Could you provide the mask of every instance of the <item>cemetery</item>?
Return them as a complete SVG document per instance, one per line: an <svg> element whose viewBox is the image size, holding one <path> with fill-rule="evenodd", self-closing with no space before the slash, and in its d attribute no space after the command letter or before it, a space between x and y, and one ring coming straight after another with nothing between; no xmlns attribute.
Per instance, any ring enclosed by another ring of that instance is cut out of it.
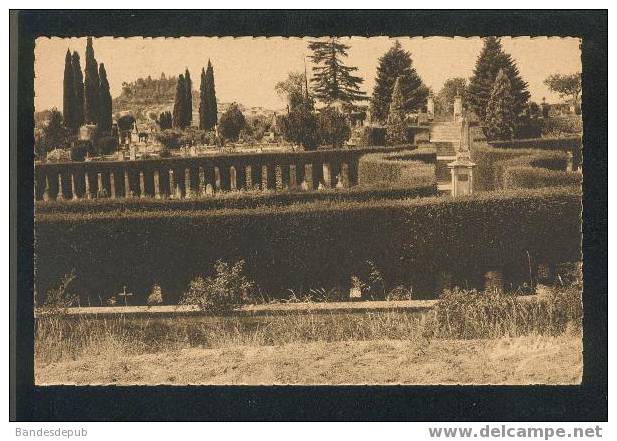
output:
<svg viewBox="0 0 617 441"><path fill-rule="evenodd" d="M344 340L435 336L463 340L527 335L534 332L560 335L580 320L582 136L548 121L563 114L530 115L522 80L503 66L496 71L489 104L479 102L471 83L466 91L455 91L447 101L423 88L418 77L413 100L404 98L403 74L391 80L387 89L387 104L381 103L379 77L370 106L355 105L356 95L345 101L325 99L319 84L309 89L307 75L291 75L278 89L287 91L288 107L284 113L251 125L234 102L217 112L211 62L202 73L198 125L192 125L192 88L188 70L178 77L173 112L162 111L152 131L140 131L132 115L128 124L111 124L112 150L74 159L74 150L85 142L96 151L98 125L81 124L68 154L39 160L34 164L35 242L35 300L39 323L47 316L64 318L68 332L104 338L96 328L104 321L116 334L145 346L189 341L191 346L217 348L232 344L283 345L297 340L307 343ZM38 332L71 353L44 329ZM399 56L402 50L397 41L389 53ZM124 86L135 95L139 82ZM156 81L148 81L148 90L157 90ZM567 308L563 315L553 313L553 308ZM484 50L499 41L488 38ZM513 117L518 110L517 125L503 116ZM317 99L327 103L321 108L314 107ZM535 130L550 125L550 133ZM132 101L123 95L123 107ZM499 91L508 90L500 102Z"/></svg>

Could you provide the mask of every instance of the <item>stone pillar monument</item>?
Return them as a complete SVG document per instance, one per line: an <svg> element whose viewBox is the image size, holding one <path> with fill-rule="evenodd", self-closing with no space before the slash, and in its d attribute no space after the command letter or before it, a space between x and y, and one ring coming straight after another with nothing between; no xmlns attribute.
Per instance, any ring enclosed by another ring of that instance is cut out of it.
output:
<svg viewBox="0 0 617 441"><path fill-rule="evenodd" d="M429 118L432 118L434 115L434 97L431 95L429 95L427 99L427 113L429 116Z"/></svg>
<svg viewBox="0 0 617 441"><path fill-rule="evenodd" d="M456 153L456 160L448 164L451 174L451 193L454 197L473 194L473 169L476 164L471 161L469 148L470 140L469 123L463 115L461 127L461 135L459 147Z"/></svg>
<svg viewBox="0 0 617 441"><path fill-rule="evenodd" d="M454 109L453 111L454 121L457 122L461 121L463 116L462 107L462 98L458 93L455 97L454 102Z"/></svg>

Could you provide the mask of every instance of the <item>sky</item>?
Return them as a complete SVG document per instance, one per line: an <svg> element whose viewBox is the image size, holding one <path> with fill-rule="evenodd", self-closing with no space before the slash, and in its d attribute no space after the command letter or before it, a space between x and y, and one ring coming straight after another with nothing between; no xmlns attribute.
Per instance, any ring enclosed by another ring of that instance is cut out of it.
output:
<svg viewBox="0 0 617 441"><path fill-rule="evenodd" d="M163 71L166 75L178 75L188 68L193 79L193 87L198 89L200 69L210 60L213 64L217 97L220 102L237 102L249 107L260 106L274 110L283 108L285 103L274 91L275 83L285 79L290 71L304 71L305 56L311 55L306 43L312 38L193 37L173 38L123 38L103 37L93 39L95 57L99 63L104 63L110 84L112 97L119 96L123 82L132 82L141 77L158 78ZM548 102L559 102L558 95L551 93L543 83L544 79L554 73L569 74L581 71L579 40L575 38L543 37L501 37L504 52L511 54L528 86L532 101L541 102L544 96ZM445 80L451 77L470 77L483 44L480 37L463 38L429 37L398 38L404 49L410 52L414 67L426 85L438 92ZM85 64L86 38L55 38L41 37L36 40L35 53L35 110L39 111L53 107L62 108L64 60L67 48L80 54L82 70ZM370 96L373 90L378 60L392 45L395 40L388 37L352 37L340 39L351 47L345 60L346 65L358 67L358 75L364 78L362 89ZM312 64L306 59L309 78Z"/></svg>

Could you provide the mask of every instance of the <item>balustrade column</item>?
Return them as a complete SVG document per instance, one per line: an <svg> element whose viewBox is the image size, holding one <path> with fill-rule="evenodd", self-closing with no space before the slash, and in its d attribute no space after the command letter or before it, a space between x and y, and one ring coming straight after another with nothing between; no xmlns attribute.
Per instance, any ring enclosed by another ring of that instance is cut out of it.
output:
<svg viewBox="0 0 617 441"><path fill-rule="evenodd" d="M319 184L323 182L323 163L321 162L315 162L312 167L312 171L313 177L312 175L313 188L317 189L318 187L319 189Z"/></svg>
<svg viewBox="0 0 617 441"><path fill-rule="evenodd" d="M58 173L58 192L56 198L58 200L63 200L64 198L63 190L62 185L62 174L60 173Z"/></svg>
<svg viewBox="0 0 617 441"><path fill-rule="evenodd" d="M97 197L101 197L105 195L104 188L102 178L102 173L98 172L100 173L97 173Z"/></svg>
<svg viewBox="0 0 617 441"><path fill-rule="evenodd" d="M323 163L322 168L322 172L324 185L327 189L333 187L332 184L331 164L329 163Z"/></svg>
<svg viewBox="0 0 617 441"><path fill-rule="evenodd" d="M185 198L189 200L192 196L191 183L191 179L190 168L185 168Z"/></svg>
<svg viewBox="0 0 617 441"><path fill-rule="evenodd" d="M144 198L146 197L145 186L144 174L143 170L140 170L139 173L139 180L140 194L140 198Z"/></svg>
<svg viewBox="0 0 617 441"><path fill-rule="evenodd" d="M90 184L88 172L85 172L84 174L85 188L85 195L87 199L91 199L92 197L92 195L90 189Z"/></svg>
<svg viewBox="0 0 617 441"><path fill-rule="evenodd" d="M237 179L236 168L232 165L229 169L230 175L229 180L230 178L230 189L233 191L237 190Z"/></svg>
<svg viewBox="0 0 617 441"><path fill-rule="evenodd" d="M170 169L168 173L169 173L169 197L174 200L176 192L175 189L175 184L174 173L173 169Z"/></svg>
<svg viewBox="0 0 617 441"><path fill-rule="evenodd" d="M309 163L308 163L304 165L304 178L302 182L302 186L303 190L312 190L313 188L313 164Z"/></svg>
<svg viewBox="0 0 617 441"><path fill-rule="evenodd" d="M205 196L206 191L205 174L203 167L199 167L199 172L198 170L199 176L199 187L198 185L199 191L198 189L200 198L201 197Z"/></svg>
<svg viewBox="0 0 617 441"><path fill-rule="evenodd" d="M127 169L124 169L124 196L125 198L129 198L131 197L130 180L129 174Z"/></svg>
<svg viewBox="0 0 617 441"><path fill-rule="evenodd" d="M289 164L284 164L280 166L281 172L281 177L282 189L285 190L290 188L290 168Z"/></svg>
<svg viewBox="0 0 617 441"><path fill-rule="evenodd" d="M48 176L45 176L45 188L43 194L43 200L45 201L49 201L50 199L50 189Z"/></svg>
<svg viewBox="0 0 617 441"><path fill-rule="evenodd" d="M215 181L213 186L216 192L217 191L221 191L221 171L219 167L214 167L214 179Z"/></svg>
<svg viewBox="0 0 617 441"><path fill-rule="evenodd" d="M110 197L113 199L117 198L116 197L115 178L115 173L114 171L110 171L109 175L110 181Z"/></svg>
<svg viewBox="0 0 617 441"><path fill-rule="evenodd" d="M79 198L77 194L75 182L75 178L74 173L71 173L71 186L72 198L73 200L77 200Z"/></svg>
<svg viewBox="0 0 617 441"><path fill-rule="evenodd" d="M296 164L290 164L289 167L289 188L292 189L298 188L297 187Z"/></svg>

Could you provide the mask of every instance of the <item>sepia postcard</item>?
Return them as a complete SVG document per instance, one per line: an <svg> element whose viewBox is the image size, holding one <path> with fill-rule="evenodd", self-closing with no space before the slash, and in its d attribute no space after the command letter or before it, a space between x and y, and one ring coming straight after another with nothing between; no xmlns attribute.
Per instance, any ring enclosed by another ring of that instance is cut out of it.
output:
<svg viewBox="0 0 617 441"><path fill-rule="evenodd" d="M40 36L34 46L34 376L36 385L578 385L583 372L582 319L582 90L581 39L572 37L445 36L303 37L150 37L80 36L71 37Z"/></svg>

